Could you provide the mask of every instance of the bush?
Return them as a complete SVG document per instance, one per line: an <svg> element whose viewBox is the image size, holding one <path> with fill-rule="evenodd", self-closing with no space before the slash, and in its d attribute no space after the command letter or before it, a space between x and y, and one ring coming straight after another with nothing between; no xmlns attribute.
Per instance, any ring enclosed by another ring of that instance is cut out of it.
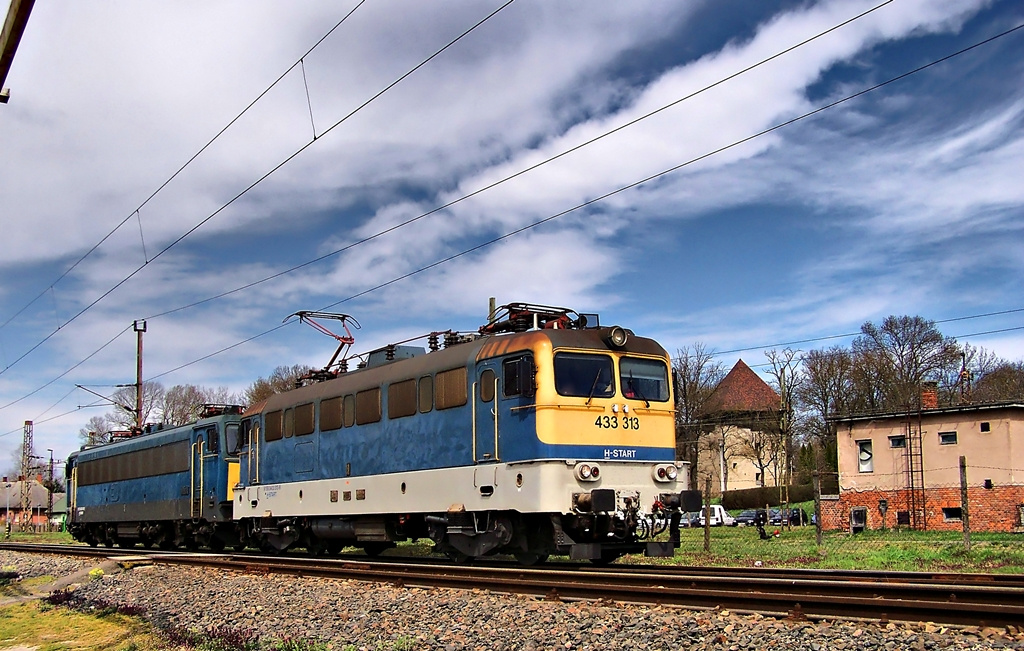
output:
<svg viewBox="0 0 1024 651"><path fill-rule="evenodd" d="M771 506L777 506L781 505L779 487L760 487L760 488L726 491L722 498L722 506L728 510L762 508L766 505ZM795 503L813 500L813 486L809 484L788 486L789 503Z"/></svg>

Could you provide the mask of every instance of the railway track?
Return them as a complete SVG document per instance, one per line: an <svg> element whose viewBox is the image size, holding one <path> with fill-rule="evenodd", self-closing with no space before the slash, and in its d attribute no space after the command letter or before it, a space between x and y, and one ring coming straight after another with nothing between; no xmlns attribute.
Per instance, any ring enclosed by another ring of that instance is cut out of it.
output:
<svg viewBox="0 0 1024 651"><path fill-rule="evenodd" d="M324 577L386 583L403 586L484 589L499 592L528 594L563 600L598 600L667 605L698 609L718 607L797 619L845 617L882 621L929 621L938 623L985 626L1019 625L1024 619L1024 577L1016 575L810 570L775 568L719 568L640 565L618 565L606 567L561 563L529 567L501 562L460 565L420 558L371 558L363 556L343 556L331 558L166 552L53 545L1 544L0 549L28 552L134 559L140 561L194 565L250 573Z"/></svg>

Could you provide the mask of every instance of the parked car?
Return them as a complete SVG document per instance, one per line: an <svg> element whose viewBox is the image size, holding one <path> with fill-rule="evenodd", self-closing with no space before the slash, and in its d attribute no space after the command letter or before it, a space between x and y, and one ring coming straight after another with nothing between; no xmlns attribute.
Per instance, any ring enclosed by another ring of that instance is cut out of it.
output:
<svg viewBox="0 0 1024 651"><path fill-rule="evenodd" d="M744 526L755 526L758 513L765 514L765 509L746 509L736 516L736 524Z"/></svg>
<svg viewBox="0 0 1024 651"><path fill-rule="evenodd" d="M692 512L686 512L682 513L680 525L682 527L695 527L702 526L700 523L700 512L694 511Z"/></svg>
<svg viewBox="0 0 1024 651"><path fill-rule="evenodd" d="M788 521L791 526L798 526L808 524L809 520L806 512L803 509L795 508L793 509L771 509L769 516L769 523L774 526L778 526L782 525L784 521Z"/></svg>
<svg viewBox="0 0 1024 651"><path fill-rule="evenodd" d="M736 526L737 522L735 518L724 509L721 505L715 504L710 505L710 526ZM700 513L698 526L704 526L705 515L705 511L701 511Z"/></svg>

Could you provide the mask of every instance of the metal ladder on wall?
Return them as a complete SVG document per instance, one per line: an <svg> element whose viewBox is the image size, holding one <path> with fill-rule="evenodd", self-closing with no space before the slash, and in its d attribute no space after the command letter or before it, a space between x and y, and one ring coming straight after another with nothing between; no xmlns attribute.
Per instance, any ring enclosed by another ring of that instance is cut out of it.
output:
<svg viewBox="0 0 1024 651"><path fill-rule="evenodd" d="M908 416L906 427L906 445L905 449L909 516L910 514L910 525L913 529L926 530L925 508L925 488L924 475L921 425L919 421L916 428Z"/></svg>

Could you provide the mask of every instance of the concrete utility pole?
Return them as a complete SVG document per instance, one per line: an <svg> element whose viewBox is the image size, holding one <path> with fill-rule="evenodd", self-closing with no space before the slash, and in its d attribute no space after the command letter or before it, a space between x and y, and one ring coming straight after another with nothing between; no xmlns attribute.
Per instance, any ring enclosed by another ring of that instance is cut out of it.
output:
<svg viewBox="0 0 1024 651"><path fill-rule="evenodd" d="M142 432L144 423L143 410L143 385L142 381L143 365L143 333L146 332L146 321L142 320L137 320L133 323L133 327L137 335L137 371L136 394L136 426L139 434Z"/></svg>
<svg viewBox="0 0 1024 651"><path fill-rule="evenodd" d="M53 449L46 449L50 454L48 470L48 479L49 483L48 490L47 521L47 527L49 527L49 523L53 516L54 469Z"/></svg>
<svg viewBox="0 0 1024 651"><path fill-rule="evenodd" d="M34 0L10 0L9 9L0 34L0 103L7 103L9 99L9 90L3 87L6 79L34 4Z"/></svg>

